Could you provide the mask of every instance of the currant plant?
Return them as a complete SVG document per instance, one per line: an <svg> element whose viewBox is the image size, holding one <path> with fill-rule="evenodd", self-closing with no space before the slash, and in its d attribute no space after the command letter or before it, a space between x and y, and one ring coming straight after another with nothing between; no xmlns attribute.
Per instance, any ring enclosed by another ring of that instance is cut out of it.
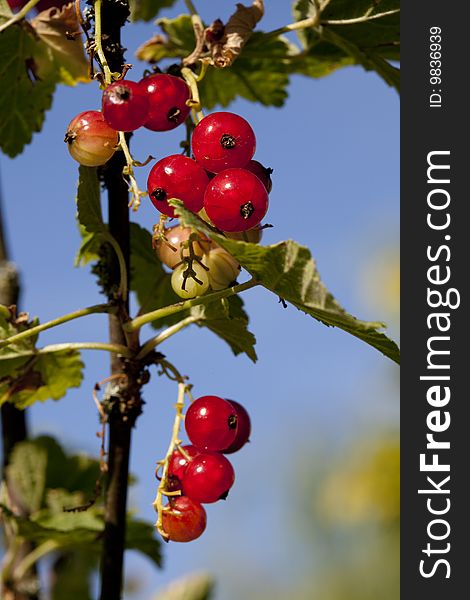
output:
<svg viewBox="0 0 470 600"><path fill-rule="evenodd" d="M0 310L0 403L22 412L37 401L58 400L83 382L81 350L96 350L110 353L110 372L91 391L101 426L97 457L83 462L65 453L52 438L26 439L26 434L7 447L0 504L7 548L3 566L2 594L12 598L37 598L40 594L37 566L44 557L70 557L76 564L85 561L81 598L89 598L89 574L100 568L100 600L118 600L122 595L124 549L136 548L161 565L159 540L187 543L202 536L208 520L204 505L228 498L236 473L226 455L249 450L246 445L252 435L249 409L217 389L194 400L191 382L160 350L166 340L193 324L207 328L227 343L235 354L243 353L256 362L255 342L240 294L259 286L323 324L343 329L398 362L398 348L381 330L383 323L360 321L345 311L324 286L308 249L290 240L267 246L260 245L272 189L271 170L256 153L256 128L242 115L223 109L238 97L270 106L282 106L291 74L321 77L342 66L359 63L398 90L400 72L389 62L398 60L398 1L370 2L345 3L340 0L295 1L293 23L269 32L255 30L265 11L263 0L254 0L250 6L237 5L227 22L204 23L190 0L185 3L189 14L158 20L164 34L141 44L136 56L150 65L144 72L131 71L121 43L121 30L130 20L153 20L161 7L174 4L139 0L38 1L22 2L0 0L0 57L0 71L4 87L15 92L15 104L1 98L0 147L10 157L17 156L41 128L56 86L88 82L95 87L98 101L64 123L65 141L72 160L78 162L77 218L82 238L76 263L91 263L106 301L43 322L17 310L14 295L5 295ZM132 432L144 408L143 387L155 373L174 382L176 400L173 424L169 424L166 455L156 462L155 524L144 523L128 513L127 502ZM101 342L69 342L38 347L40 332L98 313L108 316L110 338ZM182 143L172 154L140 162L131 154L131 134L138 137L140 127L154 133L156 149L161 133L179 128ZM129 219L144 201L154 216L145 229ZM142 328L149 323L159 332L143 340ZM103 219L101 191L107 192L108 219ZM301 48L283 36L297 30ZM8 413L2 409L3 431L8 431ZM134 291L138 307L129 301ZM138 182L147 179L146 191Z"/></svg>

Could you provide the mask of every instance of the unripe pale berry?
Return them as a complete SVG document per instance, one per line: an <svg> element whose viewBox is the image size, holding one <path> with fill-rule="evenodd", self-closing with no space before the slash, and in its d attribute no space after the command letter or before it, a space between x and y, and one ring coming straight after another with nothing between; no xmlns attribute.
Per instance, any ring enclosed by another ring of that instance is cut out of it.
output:
<svg viewBox="0 0 470 600"><path fill-rule="evenodd" d="M165 230L165 235L167 243L163 240L158 240L156 246L156 253L162 263L172 269L182 260L182 253L184 258L189 256L189 248L182 248L181 244L187 241L193 231L191 228L180 225L176 225ZM192 242L193 251L196 256L201 257L211 248L211 242L207 237L202 234L198 234L198 241ZM177 250L173 251L169 244Z"/></svg>
<svg viewBox="0 0 470 600"><path fill-rule="evenodd" d="M231 284L235 282L240 272L240 265L236 259L231 254L221 247L215 247L203 257L203 262L208 268L209 280L212 290L221 290L227 288Z"/></svg>
<svg viewBox="0 0 470 600"><path fill-rule="evenodd" d="M187 275L188 271L188 262L183 262L182 264L175 268L171 276L171 284L174 291L177 295L184 299L188 299L203 295L209 290L209 278L208 273L205 268L196 261L194 259L190 268L193 272L193 276Z"/></svg>
<svg viewBox="0 0 470 600"><path fill-rule="evenodd" d="M118 136L118 132L111 128L104 119L103 114L99 111L92 110L80 113L71 121L67 129L64 141L68 144L68 149L71 155L76 161L85 166L93 167L104 165L113 155L119 140Z"/></svg>

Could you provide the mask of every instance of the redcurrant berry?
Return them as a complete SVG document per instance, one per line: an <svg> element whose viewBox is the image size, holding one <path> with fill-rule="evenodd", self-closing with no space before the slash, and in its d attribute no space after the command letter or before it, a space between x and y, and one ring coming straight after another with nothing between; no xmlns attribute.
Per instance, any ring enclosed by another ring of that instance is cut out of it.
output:
<svg viewBox="0 0 470 600"><path fill-rule="evenodd" d="M170 500L170 502L164 510L162 517L162 526L169 540L177 542L188 542L197 539L205 530L207 521L205 509L198 502L194 501L188 497L181 496Z"/></svg>
<svg viewBox="0 0 470 600"><path fill-rule="evenodd" d="M156 248L157 255L162 263L172 269L182 260L182 257L189 257L189 249L182 247L182 243L186 242L189 238L192 232L191 228L176 225L165 230L166 241L161 239L157 241ZM204 253L208 252L211 246L211 240L202 234L198 234L198 240L192 243L193 252L197 257L202 257ZM176 252L171 248L176 248Z"/></svg>
<svg viewBox="0 0 470 600"><path fill-rule="evenodd" d="M229 284L231 284L235 282L240 272L240 265L236 259L231 254L221 247L216 247L204 256L202 263L210 270L208 272L210 285L213 290L221 290L227 288Z"/></svg>
<svg viewBox="0 0 470 600"><path fill-rule="evenodd" d="M230 454L235 452L242 448L249 440L251 432L251 423L249 415L245 408L237 402L229 399L230 404L234 407L237 415L237 434L233 443L222 452L225 454Z"/></svg>
<svg viewBox="0 0 470 600"><path fill-rule="evenodd" d="M220 451L228 447L234 442L237 432L237 418L236 411L232 405L228 401L216 396L203 396L193 401L186 412L185 421L185 426L187 434L190 440L195 447L201 450L212 451Z"/></svg>
<svg viewBox="0 0 470 600"><path fill-rule="evenodd" d="M171 217L175 217L174 208L168 205L168 200L174 198L181 200L187 209L197 213L202 208L205 190L209 182L209 178L203 168L193 160L182 155L176 154L162 159L153 166L149 174L147 186L150 198L154 206L161 212Z"/></svg>
<svg viewBox="0 0 470 600"><path fill-rule="evenodd" d="M174 291L177 295L184 299L188 299L203 295L209 290L209 280L208 271L200 264L193 259L191 266L186 261L174 269L171 278L171 284Z"/></svg>
<svg viewBox="0 0 470 600"><path fill-rule="evenodd" d="M183 494L195 501L203 503L212 503L221 499L225 499L235 480L235 473L231 464L225 456L216 452L208 452L200 454L192 460L185 470L182 481Z"/></svg>
<svg viewBox="0 0 470 600"><path fill-rule="evenodd" d="M136 82L125 80L120 80L109 85L103 92L102 105L103 113L106 121L114 130L127 132L133 131L143 125L148 116L149 104L149 99L144 89Z"/></svg>
<svg viewBox="0 0 470 600"><path fill-rule="evenodd" d="M274 169L264 167L261 163L255 160L251 160L244 168L255 174L262 182L266 189L269 195L272 189L272 182L271 175Z"/></svg>
<svg viewBox="0 0 470 600"><path fill-rule="evenodd" d="M69 152L74 159L82 165L92 167L103 165L109 160L114 153L118 140L118 133L108 125L104 119L103 114L99 111L92 110L80 113L71 121L67 129L64 140L68 145Z"/></svg>
<svg viewBox="0 0 470 600"><path fill-rule="evenodd" d="M221 231L236 232L245 231L258 225L268 210L268 193L259 178L249 171L239 168L233 168L221 172L209 183L204 196L204 207L209 218Z"/></svg>
<svg viewBox="0 0 470 600"><path fill-rule="evenodd" d="M190 96L189 89L186 83L181 78L166 74L155 74L144 78L140 82L141 87L145 90L149 98L149 111L144 126L153 131L166 131L174 129L184 121L190 112L190 108L186 103Z"/></svg>
<svg viewBox="0 0 470 600"><path fill-rule="evenodd" d="M181 447L183 451L186 456L185 457L179 449L175 449L173 453L170 458L168 468L168 475L176 477L181 481L184 473L190 461L200 453L195 446L191 445L185 445ZM189 461L186 457L189 457Z"/></svg>
<svg viewBox="0 0 470 600"><path fill-rule="evenodd" d="M225 169L236 167L244 167L254 155L256 144L255 134L247 121L238 115L228 112L215 112L200 121L193 132L192 141L192 149L196 160L207 170L217 173Z"/></svg>

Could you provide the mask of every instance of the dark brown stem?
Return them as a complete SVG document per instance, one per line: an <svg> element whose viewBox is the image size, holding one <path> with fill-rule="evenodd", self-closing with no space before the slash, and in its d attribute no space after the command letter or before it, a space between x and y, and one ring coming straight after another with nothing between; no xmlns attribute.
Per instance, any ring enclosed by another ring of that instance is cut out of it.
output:
<svg viewBox="0 0 470 600"><path fill-rule="evenodd" d="M101 572L101 600L120 600L122 591L124 548L125 550L126 514L131 433L134 422L141 410L140 382L138 369L134 364L116 355L111 356L111 374L116 375L123 374L123 378L117 378L110 388L107 400L109 432L108 461L108 475L105 502L105 527L103 537ZM128 198L128 187L122 175L126 162L123 152L117 152L102 171L104 183L108 193L108 213L109 231L121 248L129 275L130 241ZM122 0L103 0L102 23L103 49L112 72L120 72L124 64L124 60L120 32L127 16ZM128 294L124 297L115 297L120 281L120 269L116 257L112 253L108 268L109 280L108 293L109 300L117 302L119 307L117 314L109 316L109 342L130 346L137 344L137 340L130 341L124 334L122 324L128 317Z"/></svg>

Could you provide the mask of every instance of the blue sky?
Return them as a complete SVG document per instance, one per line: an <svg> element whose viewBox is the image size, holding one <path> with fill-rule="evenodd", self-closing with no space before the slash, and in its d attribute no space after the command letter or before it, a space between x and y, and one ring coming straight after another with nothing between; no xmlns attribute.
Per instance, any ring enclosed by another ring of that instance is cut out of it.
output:
<svg viewBox="0 0 470 600"><path fill-rule="evenodd" d="M210 332L194 327L166 342L162 350L194 384L195 395L214 394L235 399L249 408L253 423L252 443L232 458L238 478L227 502L208 506L208 531L193 544L165 545L166 569L157 574L146 560L128 557L129 574L139 577L144 586L138 598L149 598L159 585L195 569L208 569L221 579L216 600L249 598L238 573L241 566L247 579L270 575L283 583L293 577L292 556L303 553L288 534L288 487L292 485L300 447L304 461L317 445L337 447L360 432L372 436L383 427L397 426L398 411L393 382L397 369L379 353L340 330L328 329L292 307L283 310L276 297L256 288L243 295L257 341L258 364L254 365L245 357L234 358L229 349ZM363 285L365 269L385 248L398 246L399 154L399 103L397 94L374 74L352 66L319 80L293 76L286 105L282 109L268 108L239 100L229 108L249 120L258 138L256 158L274 170L268 221L276 227L266 232L263 244L292 238L310 248L326 285L351 313L366 320L387 320L388 316L366 298ZM59 88L41 134L14 161L0 156L5 217L12 256L21 270L23 289L21 308L44 320L102 300L88 268L72 268L79 240L75 224L75 195L78 171L62 140L67 124L80 111L99 108L100 93L96 84L74 88ZM153 520L154 463L163 456L169 439L176 388L154 373L145 391L146 406L134 432L131 467L138 480L129 501L142 517ZM90 351L82 353L86 364L84 385L58 403L50 402L32 408L30 419L33 432L58 435L70 449L98 454L98 421L91 394L94 383L108 375L108 355ZM51 342L106 340L107 324L104 315L88 317L40 335L41 346ZM176 153L183 132L179 129L161 135L140 129L132 139L132 152L139 160ZM267 15L260 25L267 31L291 22L289 2L267 3ZM127 26L124 41L130 61L136 48L158 29L150 23ZM150 202L145 200L135 220L150 229L158 217ZM214 14L214 3L204 1L197 6L207 21L229 14L233 4L225 2L223 14ZM139 183L144 190L149 166L138 171ZM182 3L161 14L170 16L185 11ZM139 79L143 69L137 62L129 78ZM238 575L230 566L236 563Z"/></svg>

